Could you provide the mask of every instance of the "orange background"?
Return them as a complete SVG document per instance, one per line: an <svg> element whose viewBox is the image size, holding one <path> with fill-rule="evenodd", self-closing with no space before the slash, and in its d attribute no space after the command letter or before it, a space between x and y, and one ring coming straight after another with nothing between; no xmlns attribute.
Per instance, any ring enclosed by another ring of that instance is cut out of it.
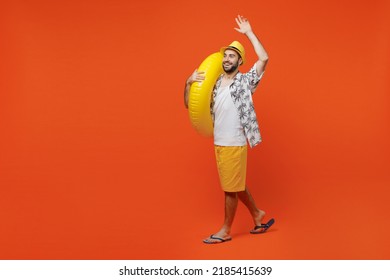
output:
<svg viewBox="0 0 390 280"><path fill-rule="evenodd" d="M390 7L387 1L285 1L156 1L44 1L1 1L0 17L0 259L390 259L390 206L389 202L390 188L390 101ZM247 47L248 63L241 68L246 72L255 61L255 55L247 38L236 32L234 17L238 14L246 15L271 57L266 73L254 97L264 142L249 152L248 183L259 207L267 211L267 218L275 217L277 223L267 234L258 236L247 234L253 225L245 208L240 203L232 233L233 241L222 245L210 246L202 244L201 240L219 229L223 216L223 192L219 189L212 139L199 136L191 126L183 102L184 81L206 56L237 38Z"/></svg>

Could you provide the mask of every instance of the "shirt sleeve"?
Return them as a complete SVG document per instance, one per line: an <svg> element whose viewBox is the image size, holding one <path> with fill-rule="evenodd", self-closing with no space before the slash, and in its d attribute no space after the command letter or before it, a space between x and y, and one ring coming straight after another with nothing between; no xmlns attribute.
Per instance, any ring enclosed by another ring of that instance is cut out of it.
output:
<svg viewBox="0 0 390 280"><path fill-rule="evenodd" d="M255 63L250 70L246 73L245 74L249 82L249 87L252 93L253 94L257 87L260 81L263 76L265 71L264 71L259 75L257 75L256 67L256 63Z"/></svg>

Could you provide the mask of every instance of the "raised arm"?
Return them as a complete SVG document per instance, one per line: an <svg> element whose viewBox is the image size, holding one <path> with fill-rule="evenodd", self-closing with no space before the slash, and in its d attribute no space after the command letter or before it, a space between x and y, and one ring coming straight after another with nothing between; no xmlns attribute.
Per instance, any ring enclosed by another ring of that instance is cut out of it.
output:
<svg viewBox="0 0 390 280"><path fill-rule="evenodd" d="M242 16L238 15L239 16L235 19L239 27L234 29L241 33L246 35L252 44L256 54L258 56L258 60L256 63L256 70L258 75L261 75L264 71L268 61L268 55L262 44L254 33L248 20Z"/></svg>
<svg viewBox="0 0 390 280"><path fill-rule="evenodd" d="M205 78L204 74L206 73L202 71L198 73L197 68L192 74L186 81L184 92L184 103L186 108L188 109L189 93L192 83L197 82L202 82Z"/></svg>

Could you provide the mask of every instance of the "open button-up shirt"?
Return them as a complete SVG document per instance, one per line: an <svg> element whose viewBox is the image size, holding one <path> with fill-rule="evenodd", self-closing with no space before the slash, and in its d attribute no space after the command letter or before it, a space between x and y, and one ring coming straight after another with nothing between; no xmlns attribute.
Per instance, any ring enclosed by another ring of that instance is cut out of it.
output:
<svg viewBox="0 0 390 280"><path fill-rule="evenodd" d="M230 93L234 104L237 110L241 124L244 130L247 139L251 148L259 144L262 140L252 98L252 95L256 89L258 84L264 73L264 72L259 76L256 71L256 64L246 73L238 72L234 78L232 83L229 87ZM214 121L214 111L213 109L214 105L214 101L221 83L223 74L218 79L214 87L213 92L213 96L211 104L211 113Z"/></svg>

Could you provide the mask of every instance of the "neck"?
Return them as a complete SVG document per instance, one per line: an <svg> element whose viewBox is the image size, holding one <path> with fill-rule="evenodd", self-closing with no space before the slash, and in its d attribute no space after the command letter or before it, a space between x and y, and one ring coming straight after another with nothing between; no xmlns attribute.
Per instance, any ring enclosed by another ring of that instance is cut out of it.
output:
<svg viewBox="0 0 390 280"><path fill-rule="evenodd" d="M234 78L238 72L238 70L235 71L231 73L226 73L225 71L224 77L225 79L230 80Z"/></svg>

